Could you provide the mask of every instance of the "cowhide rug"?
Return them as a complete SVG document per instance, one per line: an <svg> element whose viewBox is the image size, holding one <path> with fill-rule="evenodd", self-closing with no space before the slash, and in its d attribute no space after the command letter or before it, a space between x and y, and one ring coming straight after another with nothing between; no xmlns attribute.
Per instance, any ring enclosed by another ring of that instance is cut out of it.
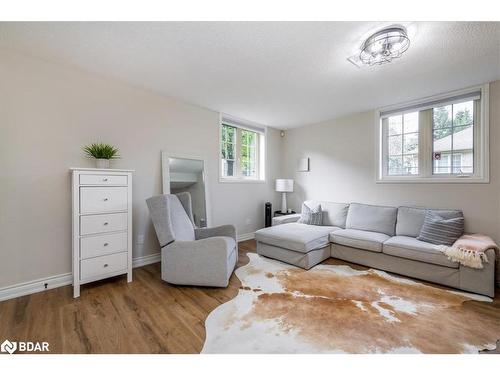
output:
<svg viewBox="0 0 500 375"><path fill-rule="evenodd" d="M206 340L201 353L476 353L482 349L494 350L496 341L500 338L500 310L492 308L490 298L442 289L406 279L392 276L384 272L371 269L362 272L343 265L320 265L307 271L253 254L249 252L250 263L236 270L237 277L241 280L242 286L234 299L216 308L206 319Z"/></svg>

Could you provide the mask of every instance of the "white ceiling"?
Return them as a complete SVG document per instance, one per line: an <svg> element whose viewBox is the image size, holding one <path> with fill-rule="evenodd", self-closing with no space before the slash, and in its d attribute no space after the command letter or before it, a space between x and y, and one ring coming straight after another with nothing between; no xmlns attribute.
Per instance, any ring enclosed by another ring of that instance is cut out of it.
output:
<svg viewBox="0 0 500 375"><path fill-rule="evenodd" d="M218 111L266 125L286 129L470 86L500 78L500 23L402 22L408 29L411 40L410 50L399 60L383 66L357 68L345 59L356 53L363 39L376 30L393 23L381 22L169 22L153 23L141 22L117 23L88 23L0 23L0 47L13 49L56 62L70 64L86 70L115 78Z"/></svg>

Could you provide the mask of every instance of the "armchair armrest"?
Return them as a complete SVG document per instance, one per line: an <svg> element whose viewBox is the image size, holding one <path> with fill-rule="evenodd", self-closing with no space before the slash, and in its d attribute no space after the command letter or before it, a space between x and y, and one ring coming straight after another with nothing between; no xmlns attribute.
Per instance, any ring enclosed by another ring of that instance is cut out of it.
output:
<svg viewBox="0 0 500 375"><path fill-rule="evenodd" d="M170 283L181 285L195 285L225 287L228 285L228 281L237 260L237 248L232 239L218 236L218 237L207 238L195 241L175 241L162 249L162 279Z"/></svg>
<svg viewBox="0 0 500 375"><path fill-rule="evenodd" d="M220 236L231 237L236 241L236 231L234 225L221 225L221 226L206 228L195 228L195 236L196 240L206 239L207 238Z"/></svg>
<svg viewBox="0 0 500 375"><path fill-rule="evenodd" d="M272 220L272 226L289 223L296 222L300 219L301 215L302 214L293 214L289 215L286 215L274 217Z"/></svg>
<svg viewBox="0 0 500 375"><path fill-rule="evenodd" d="M204 257L209 258L214 258L219 257L223 259L227 258L228 247L225 238L215 237L213 238L207 238L194 241L176 241L166 247L166 254L184 258L180 260L190 259L190 262L195 262L196 260Z"/></svg>

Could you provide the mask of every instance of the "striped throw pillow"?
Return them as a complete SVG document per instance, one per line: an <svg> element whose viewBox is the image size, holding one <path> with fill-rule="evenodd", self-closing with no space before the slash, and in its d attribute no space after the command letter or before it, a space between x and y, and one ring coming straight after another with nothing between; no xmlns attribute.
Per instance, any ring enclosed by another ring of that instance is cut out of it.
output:
<svg viewBox="0 0 500 375"><path fill-rule="evenodd" d="M322 224L322 214L321 205L319 204L313 207L309 207L304 203L302 206L302 210L300 220L299 218L298 223L301 223L311 225L316 225L321 226Z"/></svg>
<svg viewBox="0 0 500 375"><path fill-rule="evenodd" d="M421 229L420 234L416 239L434 244L451 246L464 232L464 220L463 216L446 219L436 213L431 211L427 211L425 216L424 223Z"/></svg>

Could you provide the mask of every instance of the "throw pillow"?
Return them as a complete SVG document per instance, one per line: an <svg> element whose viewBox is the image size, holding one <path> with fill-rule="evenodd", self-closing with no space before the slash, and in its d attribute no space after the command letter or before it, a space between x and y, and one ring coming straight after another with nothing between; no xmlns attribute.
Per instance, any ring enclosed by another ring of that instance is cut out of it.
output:
<svg viewBox="0 0 500 375"><path fill-rule="evenodd" d="M302 210L300 220L299 218L298 223L301 223L311 225L318 225L318 226L322 225L322 214L321 205L319 204L312 207L307 206L305 203L302 206Z"/></svg>
<svg viewBox="0 0 500 375"><path fill-rule="evenodd" d="M425 216L424 223L421 229L420 234L416 239L434 244L451 246L464 232L464 220L463 216L447 219L432 211L427 211Z"/></svg>

